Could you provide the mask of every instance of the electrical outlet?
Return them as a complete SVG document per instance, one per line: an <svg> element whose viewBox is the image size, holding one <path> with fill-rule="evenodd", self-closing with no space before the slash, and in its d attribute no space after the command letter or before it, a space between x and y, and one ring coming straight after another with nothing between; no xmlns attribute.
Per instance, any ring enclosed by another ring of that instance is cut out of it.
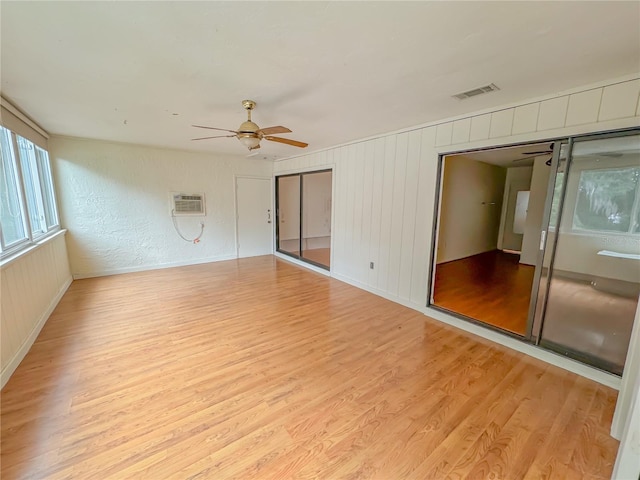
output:
<svg viewBox="0 0 640 480"><path fill-rule="evenodd" d="M374 268L374 262L370 262L369 268L373 270Z"/></svg>

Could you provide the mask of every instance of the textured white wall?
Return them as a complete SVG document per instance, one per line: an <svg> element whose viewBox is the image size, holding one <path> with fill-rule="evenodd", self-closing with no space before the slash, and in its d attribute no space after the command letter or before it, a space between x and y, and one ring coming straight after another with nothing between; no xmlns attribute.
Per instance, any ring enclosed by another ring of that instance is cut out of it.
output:
<svg viewBox="0 0 640 480"><path fill-rule="evenodd" d="M45 240L41 244L16 258L3 264L0 273L1 300L0 334L1 346L0 350L1 368L0 385L4 386L29 350L46 321L71 282L71 277L63 231L50 238Z"/></svg>
<svg viewBox="0 0 640 480"><path fill-rule="evenodd" d="M62 225L69 230L67 241L72 274L77 278L228 259L236 257L234 186L234 174L245 174L271 176L273 163L257 160L250 160L240 156L219 156L99 141L53 136L49 144L56 184ZM206 223L200 244L187 243L175 232L170 215L170 195L171 191L189 193L204 192L206 199L206 217L181 217L176 219L184 237L195 238L199 232L199 221Z"/></svg>
<svg viewBox="0 0 640 480"><path fill-rule="evenodd" d="M431 124L401 133L391 133L383 136L275 162L274 169L276 174L334 167L334 214L332 276L403 304L425 311L427 299L427 280L431 251L431 240L435 199L438 154L525 142L534 142L562 136L638 126L640 122L640 79L608 82L514 105ZM369 269L369 261L375 262L375 269Z"/></svg>

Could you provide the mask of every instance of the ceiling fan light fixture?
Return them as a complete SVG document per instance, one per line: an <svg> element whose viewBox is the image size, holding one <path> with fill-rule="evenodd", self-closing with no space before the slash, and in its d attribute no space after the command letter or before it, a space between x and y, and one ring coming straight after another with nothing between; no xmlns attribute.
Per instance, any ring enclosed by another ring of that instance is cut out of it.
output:
<svg viewBox="0 0 640 480"><path fill-rule="evenodd" d="M239 141L247 148L251 150L257 147L260 142L260 138L254 133L239 133L237 136Z"/></svg>
<svg viewBox="0 0 640 480"><path fill-rule="evenodd" d="M263 138L268 141L280 143L303 148L308 147L307 143L297 141L286 138L272 136L272 134L283 133L291 133L291 130L282 126L273 126L262 129L255 123L251 119L251 111L257 104L251 100L243 100L242 104L247 112L247 120L241 124L238 130L231 130L213 127L198 125L193 125L194 127L222 131L231 133L234 135L221 135L208 137L196 138L191 140L203 140L211 138L228 137L236 137L242 145L251 150L260 148L260 142Z"/></svg>

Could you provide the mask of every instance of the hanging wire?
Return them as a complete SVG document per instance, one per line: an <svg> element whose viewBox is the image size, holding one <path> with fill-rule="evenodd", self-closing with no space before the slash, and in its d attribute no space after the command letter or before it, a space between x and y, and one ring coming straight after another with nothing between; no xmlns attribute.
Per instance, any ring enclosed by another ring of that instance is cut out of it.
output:
<svg viewBox="0 0 640 480"><path fill-rule="evenodd" d="M172 210L172 215L171 215L174 228L180 237L181 238L187 242L196 244L200 242L200 239L203 233L204 227L204 223L200 221L200 227L201 229L199 234L196 238L192 239L187 238L181 233L177 224L175 213L175 210Z"/></svg>

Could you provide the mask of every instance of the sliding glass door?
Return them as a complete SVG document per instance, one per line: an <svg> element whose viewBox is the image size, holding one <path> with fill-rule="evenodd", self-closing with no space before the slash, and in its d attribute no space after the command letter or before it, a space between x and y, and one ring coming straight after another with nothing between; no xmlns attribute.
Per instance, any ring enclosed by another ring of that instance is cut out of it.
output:
<svg viewBox="0 0 640 480"><path fill-rule="evenodd" d="M439 187L434 234L429 306L503 332L601 369L620 375L624 366L640 292L640 130L632 130L554 139L546 142L443 155L439 164Z"/></svg>
<svg viewBox="0 0 640 480"><path fill-rule="evenodd" d="M559 159L557 171L550 184L551 203L549 225L543 263L537 316L540 320L537 330L541 329L538 340L541 345L562 354L616 374L622 374L640 291L640 134L586 137L574 139L569 145L566 161Z"/></svg>
<svg viewBox="0 0 640 480"><path fill-rule="evenodd" d="M331 223L332 201L332 170L324 170L276 177L277 219L276 225L277 251L326 269L330 268Z"/></svg>

